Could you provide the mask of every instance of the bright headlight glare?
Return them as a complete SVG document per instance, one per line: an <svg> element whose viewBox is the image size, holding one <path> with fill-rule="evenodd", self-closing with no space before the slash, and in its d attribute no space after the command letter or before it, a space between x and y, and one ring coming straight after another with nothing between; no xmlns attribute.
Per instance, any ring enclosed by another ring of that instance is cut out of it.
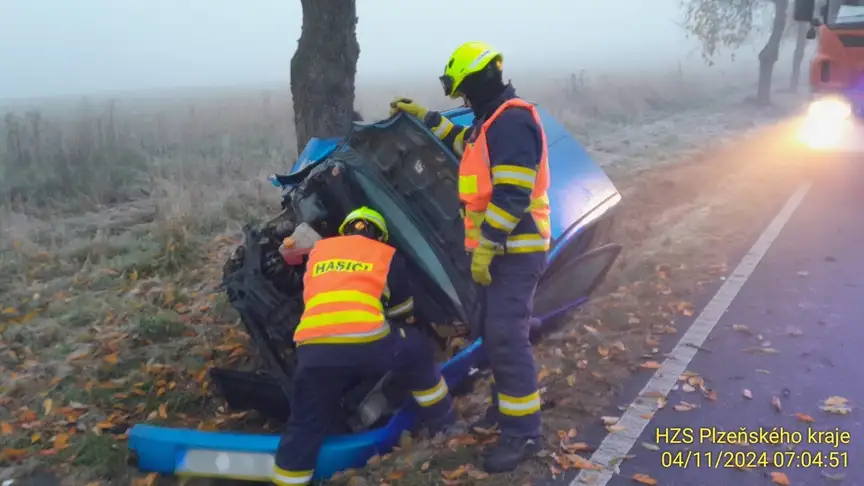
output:
<svg viewBox="0 0 864 486"><path fill-rule="evenodd" d="M852 113L851 105L846 101L839 99L823 99L811 103L808 110L808 116L812 118L827 119L844 119L849 117Z"/></svg>

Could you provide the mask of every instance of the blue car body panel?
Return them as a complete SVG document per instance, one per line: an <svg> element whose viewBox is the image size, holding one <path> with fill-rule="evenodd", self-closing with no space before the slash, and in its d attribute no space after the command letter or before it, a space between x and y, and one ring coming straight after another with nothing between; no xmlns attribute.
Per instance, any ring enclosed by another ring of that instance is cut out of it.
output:
<svg viewBox="0 0 864 486"><path fill-rule="evenodd" d="M552 209L551 231L554 243L550 256L550 264L569 240L578 233L578 229L587 225L592 214L599 213L608 206L617 203L620 199L617 189L607 175L591 158L585 150L560 122L542 107L537 106L547 139L551 177L551 184L548 192ZM313 138L290 170L291 174L296 173L317 162L325 159L336 150L343 139L319 139ZM470 127L475 117L469 108L458 108L441 113L457 124ZM388 125L386 120L373 125ZM367 125L357 125L357 130Z"/></svg>
<svg viewBox="0 0 864 486"><path fill-rule="evenodd" d="M561 124L542 107L538 107L546 134L549 151L551 182L549 193L552 210L552 225L553 247L549 254L551 264L570 241L595 219L619 202L620 196L611 180ZM280 436L236 433L212 432L141 425L135 425L129 432L129 446L136 456L139 470L162 474L185 474L186 458L191 450L201 450L249 452L274 454ZM355 434L330 437L321 449L315 473L316 478L328 478L340 470L362 467L371 456L389 451L397 443L402 432L414 424L416 416L415 404L410 403L397 412L384 427ZM482 350L482 341L478 340L469 347L442 365L442 372L450 387L454 388L467 376L478 361ZM290 173L295 174L326 158L339 149L343 139L312 139L291 168ZM467 126L473 122L473 113L468 108L459 108L442 113L456 123ZM267 471L261 471L261 478L247 478L265 480ZM569 307L581 304L587 298L581 298ZM274 176L273 185L284 185ZM387 120L372 125L387 126ZM355 129L361 130L364 125L357 125Z"/></svg>

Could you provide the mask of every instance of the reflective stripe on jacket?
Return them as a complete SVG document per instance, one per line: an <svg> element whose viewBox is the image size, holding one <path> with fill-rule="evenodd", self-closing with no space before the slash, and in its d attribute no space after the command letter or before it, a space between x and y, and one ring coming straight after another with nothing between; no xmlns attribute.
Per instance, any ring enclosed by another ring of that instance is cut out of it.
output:
<svg viewBox="0 0 864 486"><path fill-rule="evenodd" d="M374 341L389 334L390 329L385 317L381 299L385 289L390 266L395 250L392 246L358 235L327 238L318 241L310 253L304 277L304 297L305 309L294 335L294 340L298 345L317 343L362 343Z"/></svg>
<svg viewBox="0 0 864 486"><path fill-rule="evenodd" d="M464 206L465 248L470 251L478 246L482 239L480 228L484 221L492 227L508 233L504 250L508 253L523 253L547 251L550 245L550 206L547 192L549 187L548 149L539 114L533 105L517 97L504 102L472 135L473 141L466 144L459 166L459 196ZM501 164L494 167L490 164L486 131L507 108L527 109L531 113L541 131L542 141L542 154L536 171L528 168ZM512 215L491 204L493 186L507 184L531 189L531 201L526 211L534 221L537 233L510 234L526 214Z"/></svg>

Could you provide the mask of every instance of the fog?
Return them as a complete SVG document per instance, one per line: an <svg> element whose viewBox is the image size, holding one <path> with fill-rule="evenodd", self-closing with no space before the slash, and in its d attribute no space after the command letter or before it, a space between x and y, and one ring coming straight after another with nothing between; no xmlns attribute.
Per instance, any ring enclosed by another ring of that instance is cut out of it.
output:
<svg viewBox="0 0 864 486"><path fill-rule="evenodd" d="M302 13L299 0L0 0L0 99L192 86L288 84L290 60L299 38ZM681 62L700 63L696 45L686 39L680 26L680 0L636 0L596 1L550 0L521 1L465 0L414 1L394 0L358 0L358 36L361 48L358 70L358 83L437 76L452 49L468 40L486 40L504 52L506 69L542 75L550 71L600 71L666 68Z"/></svg>

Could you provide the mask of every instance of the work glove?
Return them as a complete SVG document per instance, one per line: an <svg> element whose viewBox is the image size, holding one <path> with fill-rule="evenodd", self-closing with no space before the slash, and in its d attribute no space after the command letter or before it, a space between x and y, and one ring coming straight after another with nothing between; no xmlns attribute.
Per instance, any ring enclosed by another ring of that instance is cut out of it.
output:
<svg viewBox="0 0 864 486"><path fill-rule="evenodd" d="M429 111L428 109L417 104L412 99L397 97L390 104L390 115L392 116L401 111L409 114L417 118L422 122Z"/></svg>
<svg viewBox="0 0 864 486"><path fill-rule="evenodd" d="M492 246L481 244L472 252L471 267L471 271L473 279L476 283L482 286L487 286L491 284L492 280L489 268L492 261L495 255L495 248Z"/></svg>

